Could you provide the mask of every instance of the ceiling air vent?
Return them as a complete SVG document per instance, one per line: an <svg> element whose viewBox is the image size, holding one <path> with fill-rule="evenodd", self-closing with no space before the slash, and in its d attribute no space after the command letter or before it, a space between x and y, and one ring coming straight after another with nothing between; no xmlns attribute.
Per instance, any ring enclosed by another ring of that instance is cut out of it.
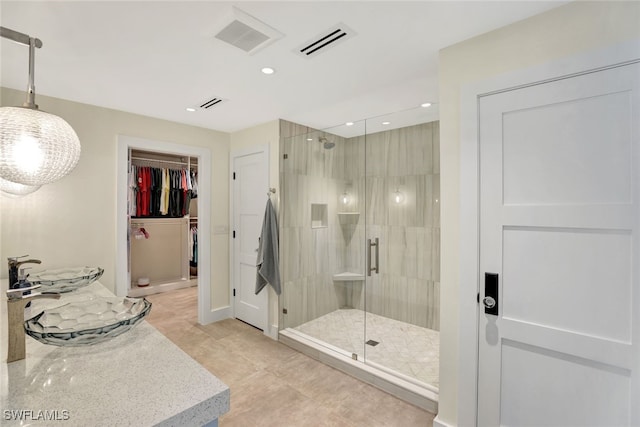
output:
<svg viewBox="0 0 640 427"><path fill-rule="evenodd" d="M218 105L224 101L226 101L222 98L216 97L214 97L210 99L201 104L199 108L204 109L208 109L214 106Z"/></svg>
<svg viewBox="0 0 640 427"><path fill-rule="evenodd" d="M215 34L215 38L227 43L249 54L253 54L282 37L283 34L261 21L235 7L232 7L232 14L224 21L228 23Z"/></svg>
<svg viewBox="0 0 640 427"><path fill-rule="evenodd" d="M356 35L356 33L348 27L342 23L340 23L296 48L295 52L299 55L307 58L314 57L332 48Z"/></svg>

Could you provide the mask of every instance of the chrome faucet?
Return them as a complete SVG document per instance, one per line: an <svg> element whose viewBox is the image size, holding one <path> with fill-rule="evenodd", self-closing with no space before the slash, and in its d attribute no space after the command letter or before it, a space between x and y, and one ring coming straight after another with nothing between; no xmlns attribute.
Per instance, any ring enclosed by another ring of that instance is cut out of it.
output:
<svg viewBox="0 0 640 427"><path fill-rule="evenodd" d="M15 289L10 289L6 291L7 296L8 318L8 348L7 363L24 359L26 355L25 340L26 339L24 325L24 320L25 307L31 300L43 298L59 299L61 294L53 293L42 293L38 292L23 296L23 292L38 289L41 285L36 285L27 288Z"/></svg>
<svg viewBox="0 0 640 427"><path fill-rule="evenodd" d="M21 261L18 259L27 257L30 255L25 255L18 257L12 257L8 258L9 278L9 289L13 289L17 287L17 284L19 280L19 269L20 265L27 263L31 263L40 264L41 260L34 259L30 259Z"/></svg>

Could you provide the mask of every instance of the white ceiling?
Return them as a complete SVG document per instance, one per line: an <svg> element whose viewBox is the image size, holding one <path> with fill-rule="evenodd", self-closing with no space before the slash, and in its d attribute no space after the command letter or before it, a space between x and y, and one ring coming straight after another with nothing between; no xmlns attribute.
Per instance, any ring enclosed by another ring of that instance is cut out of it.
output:
<svg viewBox="0 0 640 427"><path fill-rule="evenodd" d="M437 119L438 85L438 51L445 47L566 3L557 1L470 2L448 1L301 2L125 1L15 1L0 1L0 25L41 39L44 46L36 51L36 93L228 132L236 131L275 119L282 118L321 129L413 107L427 101L435 103L429 113ZM214 34L229 22L233 5L283 33L284 37L252 55L214 38ZM0 85L21 90L26 88L28 72L28 48L2 38ZM293 52L294 48L341 22L356 32L356 36L312 58L303 58ZM212 109L187 112L185 107L196 106L215 96L227 100ZM259 71L264 66L275 67L276 73L268 77Z"/></svg>

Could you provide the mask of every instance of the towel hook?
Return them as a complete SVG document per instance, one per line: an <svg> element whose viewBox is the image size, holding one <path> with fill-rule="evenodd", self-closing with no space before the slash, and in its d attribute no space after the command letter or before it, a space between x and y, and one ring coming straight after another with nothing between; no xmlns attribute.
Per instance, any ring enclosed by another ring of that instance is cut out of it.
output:
<svg viewBox="0 0 640 427"><path fill-rule="evenodd" d="M272 195L270 194L275 194L276 192L276 188L274 188L270 187L268 192L267 194L269 198Z"/></svg>

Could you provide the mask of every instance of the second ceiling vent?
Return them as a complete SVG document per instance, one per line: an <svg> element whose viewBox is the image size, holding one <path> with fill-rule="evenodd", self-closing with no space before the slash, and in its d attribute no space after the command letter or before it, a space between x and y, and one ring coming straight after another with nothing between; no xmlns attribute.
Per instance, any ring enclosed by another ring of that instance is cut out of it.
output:
<svg viewBox="0 0 640 427"><path fill-rule="evenodd" d="M348 27L342 23L340 23L304 43L295 49L296 54L308 58L314 57L340 44L356 35L356 33Z"/></svg>
<svg viewBox="0 0 640 427"><path fill-rule="evenodd" d="M225 99L218 97L212 97L204 102L198 107L201 109L208 109L212 107L216 106L225 101Z"/></svg>

